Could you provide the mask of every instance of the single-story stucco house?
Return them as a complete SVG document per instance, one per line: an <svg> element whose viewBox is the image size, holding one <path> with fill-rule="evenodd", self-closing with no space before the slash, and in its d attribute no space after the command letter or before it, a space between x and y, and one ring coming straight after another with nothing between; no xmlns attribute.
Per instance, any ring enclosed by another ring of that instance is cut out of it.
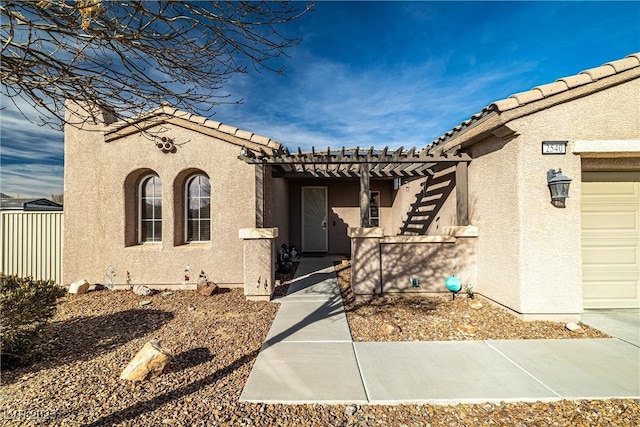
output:
<svg viewBox="0 0 640 427"><path fill-rule="evenodd" d="M201 273L221 286L243 286L248 297L270 298L276 249L285 243L303 254L340 254L352 257L354 293L362 297L380 293L446 292L443 281L453 273L480 294L528 319L577 320L584 307L640 307L640 54L635 54L495 102L422 149L358 148L292 152L276 141L164 105L149 114L118 122L109 109L88 103L68 102L65 132L65 221L63 281L67 283L83 278L93 283L104 283L106 274L119 285L142 284L158 287L191 287ZM567 189L565 177L570 179L568 199L561 192ZM561 179L559 196L553 183Z"/></svg>

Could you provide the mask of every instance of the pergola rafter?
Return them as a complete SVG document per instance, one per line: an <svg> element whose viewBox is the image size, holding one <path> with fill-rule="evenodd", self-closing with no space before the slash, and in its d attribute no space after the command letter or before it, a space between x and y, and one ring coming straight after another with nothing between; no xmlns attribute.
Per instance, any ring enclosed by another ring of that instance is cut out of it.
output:
<svg viewBox="0 0 640 427"><path fill-rule="evenodd" d="M457 182L458 212L458 221L460 225L468 224L467 189L467 165L471 160L470 156L457 150L450 152L425 148L419 151L414 147L407 150L401 147L391 152L389 148L377 149L373 147L364 150L359 147L352 149L343 148L336 150L317 151L313 146L310 152L303 152L298 146L297 153L291 153L285 147L270 154L261 149L259 153L243 147L239 158L247 163L262 166L273 166L275 176L294 178L307 177L322 178L359 178L361 186L360 192L361 226L369 227L370 181L371 177L376 179L413 178L432 176L435 171L447 165L457 165L457 176L461 182Z"/></svg>
<svg viewBox="0 0 640 427"><path fill-rule="evenodd" d="M395 178L428 176L431 168L439 163L449 163L470 162L471 158L465 153L448 154L443 152L430 152L425 149L417 151L415 147L408 150L401 147L390 153L388 147L378 150L373 148L363 149L357 147L353 149L347 149L333 150L329 148L325 151L318 151L314 148L309 152L302 152L299 147L297 153L293 154L285 149L269 154L263 151L258 154L245 149L240 157L246 163L277 166L286 174L310 174L328 178L341 177L360 178L360 165L367 164L371 166L370 173L377 178Z"/></svg>

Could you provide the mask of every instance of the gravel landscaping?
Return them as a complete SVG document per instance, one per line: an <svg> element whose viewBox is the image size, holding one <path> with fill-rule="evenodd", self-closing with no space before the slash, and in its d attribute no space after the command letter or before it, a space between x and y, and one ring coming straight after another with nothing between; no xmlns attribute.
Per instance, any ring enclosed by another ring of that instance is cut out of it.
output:
<svg viewBox="0 0 640 427"><path fill-rule="evenodd" d="M630 399L437 406L429 405L367 406L332 405L271 405L238 403L238 399L279 306L273 303L245 301L242 290L222 288L210 298L188 291L141 297L125 291L95 291L82 295L64 297L40 347L42 356L34 365L2 372L0 419L2 425L88 426L215 426L238 425L273 426L492 426L634 426L640 418L640 403ZM173 352L174 357L166 374L139 383L133 383L118 379L121 371L140 348L150 339L156 339ZM382 313L391 305L410 314L416 304L387 301L370 305L369 309ZM402 330L394 339L424 339L402 318L392 317ZM347 302L349 316L366 316L364 307ZM366 336L355 321L353 334L360 340ZM432 314L414 310L424 321ZM484 339L481 327L472 339ZM437 310L447 307L444 302L436 305ZM139 306L141 301L151 301L144 307ZM463 309L470 317L477 313ZM455 332L450 339L460 338Z"/></svg>
<svg viewBox="0 0 640 427"><path fill-rule="evenodd" d="M454 300L450 294L433 296L379 296L370 300L356 301L351 290L351 270L349 266L336 264L336 269L349 324L353 340L358 342L403 341L435 341L468 340L597 338L607 338L608 336L583 324L574 332L569 331L563 323L543 321L524 321L506 310L478 296L470 300L463 291Z"/></svg>

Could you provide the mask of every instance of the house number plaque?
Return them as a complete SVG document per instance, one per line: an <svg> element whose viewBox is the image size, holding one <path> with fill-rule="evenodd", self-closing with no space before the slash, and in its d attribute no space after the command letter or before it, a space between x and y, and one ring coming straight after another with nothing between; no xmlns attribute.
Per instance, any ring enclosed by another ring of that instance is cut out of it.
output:
<svg viewBox="0 0 640 427"><path fill-rule="evenodd" d="M566 154L567 141L542 141L542 155L549 154Z"/></svg>

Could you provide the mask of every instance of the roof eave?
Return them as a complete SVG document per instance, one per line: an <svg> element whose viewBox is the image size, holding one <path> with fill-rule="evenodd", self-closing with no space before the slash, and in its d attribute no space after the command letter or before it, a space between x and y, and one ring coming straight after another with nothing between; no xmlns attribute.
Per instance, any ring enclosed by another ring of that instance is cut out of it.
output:
<svg viewBox="0 0 640 427"><path fill-rule="evenodd" d="M129 119L114 123L105 129L105 142L111 142L146 130L163 123L169 123L229 142L235 145L244 146L255 151L266 150L274 151L282 149L282 144L267 137L262 136L200 116L178 110L167 105L163 105L152 112Z"/></svg>
<svg viewBox="0 0 640 427"><path fill-rule="evenodd" d="M456 149L465 149L485 139L492 134L504 132L498 130L502 127L509 128L508 124L512 121L567 102L584 97L591 94L635 79L640 78L640 66L606 77L599 80L564 91L557 94L515 107L501 110L496 104L492 104L493 111L483 116L475 122L443 141L433 145L432 150L447 152Z"/></svg>

